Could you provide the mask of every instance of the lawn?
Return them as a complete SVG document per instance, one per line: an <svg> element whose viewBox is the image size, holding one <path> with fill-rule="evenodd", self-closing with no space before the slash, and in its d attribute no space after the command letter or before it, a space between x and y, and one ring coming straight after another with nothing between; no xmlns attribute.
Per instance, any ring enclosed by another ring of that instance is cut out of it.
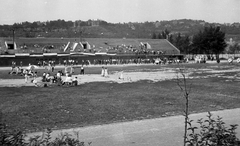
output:
<svg viewBox="0 0 240 146"><path fill-rule="evenodd" d="M4 119L10 127L18 128L27 132L40 131L48 127L53 129L68 128L111 123L117 122L137 120L141 119L162 117L174 115L182 115L184 107L184 99L182 93L177 85L176 80L172 80L157 82L153 82L145 80L139 82L129 83L109 83L99 82L83 84L76 87L57 87L57 86L45 88L27 87L0 87L0 109ZM226 79L223 74L223 77L197 78L187 80L188 86L191 85L190 102L190 112L198 112L236 108L240 108L240 89L239 91L240 81L233 79ZM136 66L132 67L123 68L130 71L137 70L152 70L159 69L163 66ZM216 68L216 65L207 64L205 65L200 64L196 65L186 65L185 68ZM224 68L230 69L239 66L231 66L222 64L217 66L218 71ZM89 73L97 73L101 67L89 68ZM108 67L111 72L123 69L114 67ZM0 78L4 78L5 74L1 72ZM177 65L167 66L177 68Z"/></svg>

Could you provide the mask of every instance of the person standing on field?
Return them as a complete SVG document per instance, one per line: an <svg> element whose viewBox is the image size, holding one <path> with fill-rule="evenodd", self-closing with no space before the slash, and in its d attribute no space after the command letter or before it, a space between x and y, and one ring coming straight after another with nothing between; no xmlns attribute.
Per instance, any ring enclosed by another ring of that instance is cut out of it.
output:
<svg viewBox="0 0 240 146"><path fill-rule="evenodd" d="M105 71L104 66L102 66L101 75L103 77L104 77L104 73Z"/></svg>
<svg viewBox="0 0 240 146"><path fill-rule="evenodd" d="M104 77L109 77L108 74L108 69L106 67L104 70Z"/></svg>
<svg viewBox="0 0 240 146"><path fill-rule="evenodd" d="M80 74L83 74L84 76L84 68L82 64Z"/></svg>

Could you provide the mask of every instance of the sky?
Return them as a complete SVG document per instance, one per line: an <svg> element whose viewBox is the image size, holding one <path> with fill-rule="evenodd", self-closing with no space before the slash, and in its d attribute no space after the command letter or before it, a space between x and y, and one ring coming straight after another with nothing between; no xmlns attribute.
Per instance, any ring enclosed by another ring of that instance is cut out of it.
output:
<svg viewBox="0 0 240 146"><path fill-rule="evenodd" d="M212 23L229 23L240 22L240 0L0 0L0 25L18 23L27 21L30 22L39 21L43 22L53 20L63 19L66 21L70 20L72 21L81 20L86 21L90 19L100 19L112 23L135 22L158 21L169 20L184 19L203 20Z"/></svg>

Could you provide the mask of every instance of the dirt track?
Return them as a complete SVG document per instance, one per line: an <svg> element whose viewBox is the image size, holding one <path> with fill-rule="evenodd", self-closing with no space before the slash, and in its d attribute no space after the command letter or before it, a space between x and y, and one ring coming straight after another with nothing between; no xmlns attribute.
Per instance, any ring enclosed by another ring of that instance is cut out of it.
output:
<svg viewBox="0 0 240 146"><path fill-rule="evenodd" d="M90 82L115 82L119 83L134 82L141 80L149 80L154 82L159 81L176 78L177 74L173 71L159 71L155 72L123 72L122 77L124 78L120 79L119 78L121 75L120 71L113 74L111 74L107 77L103 77L99 74L100 75L92 74L90 75L73 75L73 79L76 76L78 77L78 80L79 84L82 84ZM24 79L0 79L0 86L3 87L11 87L30 86L34 86L33 82L32 84L31 82L31 78L26 84ZM41 79L41 77L40 77L36 80L40 81ZM63 75L62 79L65 80L65 78Z"/></svg>
<svg viewBox="0 0 240 146"><path fill-rule="evenodd" d="M73 75L73 79L76 76L78 77L78 81L80 85L81 84L92 82L112 82L121 83L134 82L142 80L148 80L152 82L155 82L160 81L173 79L181 76L182 75L178 74L176 69L168 68L163 68L160 70L151 71L145 72L136 71L128 72L123 72L122 76L121 76L121 72L115 72L111 74L110 73L108 77L103 77L99 74L94 74L78 75ZM30 86L34 86L33 82L32 84L31 82L31 78L26 84L24 79L25 78L21 79L0 79L0 87L13 87ZM236 75L231 77L230 75L228 78L235 78L240 79L240 68L230 69L231 70L227 69L216 70L214 68L210 69L187 70L187 76L194 72L203 72L215 74L218 73L232 72L236 72ZM36 80L41 81L41 77L40 77ZM3 70L8 68L0 68L0 70ZM65 78L63 75L62 79L65 80ZM122 79L118 78L122 77ZM198 76L194 77L197 78L197 77Z"/></svg>

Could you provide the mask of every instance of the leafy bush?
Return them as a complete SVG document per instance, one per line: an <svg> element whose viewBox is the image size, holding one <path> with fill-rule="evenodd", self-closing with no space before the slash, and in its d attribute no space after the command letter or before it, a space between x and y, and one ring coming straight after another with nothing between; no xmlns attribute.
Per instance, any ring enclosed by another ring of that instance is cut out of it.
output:
<svg viewBox="0 0 240 146"><path fill-rule="evenodd" d="M51 139L51 133L52 133L51 129L47 129L47 130L44 134L43 132L43 136L37 136L30 138L28 144L27 142L26 146L85 146L85 143L83 142L81 142L77 139L71 138L69 134L64 134L59 137L58 137L54 140L51 141L52 137ZM88 143L89 146L92 143Z"/></svg>
<svg viewBox="0 0 240 146"><path fill-rule="evenodd" d="M42 136L38 136L32 137L28 140L26 142L26 135L21 131L13 130L9 130L9 127L3 122L2 118L2 114L0 112L0 146L85 146L85 143L80 141L77 139L71 138L71 135L67 134L64 134L59 137L55 138L57 139L51 140L51 135L52 131L51 129L47 129L46 132L43 132ZM91 142L87 144L91 146Z"/></svg>
<svg viewBox="0 0 240 146"><path fill-rule="evenodd" d="M226 127L224 122L223 122L222 118L218 116L215 120L210 112L208 112L207 118L206 120L200 119L196 122L200 125L200 128L196 127L192 125L193 120L189 120L188 118L188 130L190 134L188 134L186 143L187 141L188 146L240 146L240 142L238 138L237 139L236 134L235 130L236 130L238 125L237 124L233 125L230 125L230 128Z"/></svg>
<svg viewBox="0 0 240 146"><path fill-rule="evenodd" d="M47 129L47 130L44 134L43 132L43 136L39 136L31 137L27 142L25 139L25 135L21 132L17 132L11 133L7 132L6 128L3 125L0 130L1 130L0 134L0 145L3 146L85 146L85 143L78 140L70 137L72 135L64 134L62 135L53 140L51 140L51 129ZM87 144L91 146L91 142Z"/></svg>

